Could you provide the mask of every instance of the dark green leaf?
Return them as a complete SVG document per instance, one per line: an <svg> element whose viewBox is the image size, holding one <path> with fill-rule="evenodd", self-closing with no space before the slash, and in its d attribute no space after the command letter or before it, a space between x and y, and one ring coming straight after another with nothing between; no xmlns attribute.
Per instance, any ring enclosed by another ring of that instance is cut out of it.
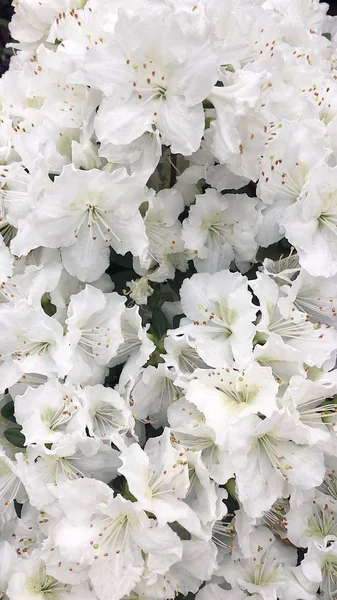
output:
<svg viewBox="0 0 337 600"><path fill-rule="evenodd" d="M213 109L214 107L214 105L207 99L203 101L203 108L206 109Z"/></svg>
<svg viewBox="0 0 337 600"><path fill-rule="evenodd" d="M180 320L185 316L182 314L178 314L173 317L173 329L175 329L179 327L180 323Z"/></svg>
<svg viewBox="0 0 337 600"><path fill-rule="evenodd" d="M16 423L16 420L14 414L14 403L12 399L11 401L10 401L4 405L1 411L1 415L6 419L12 422Z"/></svg>
<svg viewBox="0 0 337 600"><path fill-rule="evenodd" d="M158 308L153 309L152 320L152 327L159 339L165 334L168 328L168 323L166 318L162 310Z"/></svg>
<svg viewBox="0 0 337 600"><path fill-rule="evenodd" d="M21 518L22 509L24 505L16 501L16 499L14 499L14 505L15 511L17 515L18 518Z"/></svg>
<svg viewBox="0 0 337 600"><path fill-rule="evenodd" d="M138 278L135 275L134 271L130 270L121 270L123 271L116 272L112 274L110 274L110 276L115 285L115 287L114 291L118 292L119 294L123 294L127 287L126 282Z"/></svg>
<svg viewBox="0 0 337 600"><path fill-rule="evenodd" d="M4 433L4 435L8 442L12 444L17 447L22 448L25 446L25 437L21 432L21 428L8 428Z"/></svg>
<svg viewBox="0 0 337 600"><path fill-rule="evenodd" d="M41 305L44 311L47 315L51 317L56 313L57 309L55 305L51 303L50 294L46 293L42 296L41 301Z"/></svg>
<svg viewBox="0 0 337 600"><path fill-rule="evenodd" d="M132 258L132 254L129 252L125 255L121 255L116 253L113 249L111 249L110 256L110 266L108 270L110 271L114 267L112 266L117 265L125 270L126 269L131 269L132 271L133 262Z"/></svg>

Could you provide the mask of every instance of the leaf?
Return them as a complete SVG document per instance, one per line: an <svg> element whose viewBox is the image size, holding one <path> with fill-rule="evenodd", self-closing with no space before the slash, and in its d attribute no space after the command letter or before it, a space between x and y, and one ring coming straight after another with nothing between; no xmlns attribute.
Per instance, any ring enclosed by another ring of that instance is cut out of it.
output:
<svg viewBox="0 0 337 600"><path fill-rule="evenodd" d="M225 486L225 487L229 494L232 498L237 499L236 488L236 482L235 478L232 478L228 480Z"/></svg>
<svg viewBox="0 0 337 600"><path fill-rule="evenodd" d="M215 120L215 119L216 118L212 117L209 116L205 118L205 129L209 129L211 124L211 122Z"/></svg>
<svg viewBox="0 0 337 600"><path fill-rule="evenodd" d="M173 327L171 328L175 329L178 328L180 324L180 321L184 316L183 312L182 314L175 315L173 318Z"/></svg>
<svg viewBox="0 0 337 600"><path fill-rule="evenodd" d="M4 435L8 442L17 447L21 448L25 447L25 437L21 432L21 428L17 428L13 427L8 429L4 432Z"/></svg>
<svg viewBox="0 0 337 600"><path fill-rule="evenodd" d="M213 106L212 102L207 99L203 101L203 108L206 109L214 109L214 104Z"/></svg>
<svg viewBox="0 0 337 600"><path fill-rule="evenodd" d="M132 270L133 262L132 255L129 251L125 255L121 255L117 253L111 248L110 255L110 265L109 270L112 270L114 265L117 265L125 270Z"/></svg>
<svg viewBox="0 0 337 600"><path fill-rule="evenodd" d="M1 410L1 415L6 419L11 422L16 423L16 420L14 414L14 404L13 400L12 400L5 404Z"/></svg>
<svg viewBox="0 0 337 600"><path fill-rule="evenodd" d="M112 274L110 274L111 280L114 282L115 286L114 291L118 292L119 294L123 294L125 289L127 288L126 283L131 280L135 279L135 275L134 271L130 270L123 270Z"/></svg>
<svg viewBox="0 0 337 600"><path fill-rule="evenodd" d="M166 318L162 310L158 308L153 309L152 318L152 327L157 335L159 339L165 334L168 328L168 323Z"/></svg>
<svg viewBox="0 0 337 600"><path fill-rule="evenodd" d="M15 498L14 500L14 506L16 514L18 518L21 518L22 508L23 508L23 504L19 503Z"/></svg>
<svg viewBox="0 0 337 600"><path fill-rule="evenodd" d="M49 293L45 293L42 297L41 300L41 304L42 308L47 315L51 317L56 313L57 309L55 305L51 302L50 295Z"/></svg>

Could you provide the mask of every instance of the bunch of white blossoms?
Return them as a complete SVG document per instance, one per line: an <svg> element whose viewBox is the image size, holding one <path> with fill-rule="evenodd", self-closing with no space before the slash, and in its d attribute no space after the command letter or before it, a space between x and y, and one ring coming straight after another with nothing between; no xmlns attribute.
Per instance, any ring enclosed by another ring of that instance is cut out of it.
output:
<svg viewBox="0 0 337 600"><path fill-rule="evenodd" d="M259 600L337 600L337 19L327 16L327 5L313 0L15 0L11 28L13 55L9 70L0 81L0 598L8 600Z"/></svg>

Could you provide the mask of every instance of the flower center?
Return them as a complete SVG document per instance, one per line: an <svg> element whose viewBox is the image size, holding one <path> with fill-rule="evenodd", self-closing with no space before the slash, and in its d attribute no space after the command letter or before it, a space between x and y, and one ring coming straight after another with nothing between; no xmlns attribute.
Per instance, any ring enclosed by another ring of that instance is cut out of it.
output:
<svg viewBox="0 0 337 600"><path fill-rule="evenodd" d="M166 69L162 68L158 63L155 64L154 60L149 59L142 62L133 64L134 78L133 84L139 100L143 100L147 102L153 100L157 100L164 99L167 89L167 76ZM129 64L131 60L127 59L127 64Z"/></svg>

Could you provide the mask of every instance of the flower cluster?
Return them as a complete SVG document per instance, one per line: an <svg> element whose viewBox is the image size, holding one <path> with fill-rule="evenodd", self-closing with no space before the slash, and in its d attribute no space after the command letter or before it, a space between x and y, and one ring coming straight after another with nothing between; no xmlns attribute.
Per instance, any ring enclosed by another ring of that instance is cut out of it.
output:
<svg viewBox="0 0 337 600"><path fill-rule="evenodd" d="M177 598L204 600L337 600L337 18L327 16L327 4L307 0L14 0L15 13L10 26L14 54L8 71L0 81L0 597L4 600L171 600Z"/></svg>

